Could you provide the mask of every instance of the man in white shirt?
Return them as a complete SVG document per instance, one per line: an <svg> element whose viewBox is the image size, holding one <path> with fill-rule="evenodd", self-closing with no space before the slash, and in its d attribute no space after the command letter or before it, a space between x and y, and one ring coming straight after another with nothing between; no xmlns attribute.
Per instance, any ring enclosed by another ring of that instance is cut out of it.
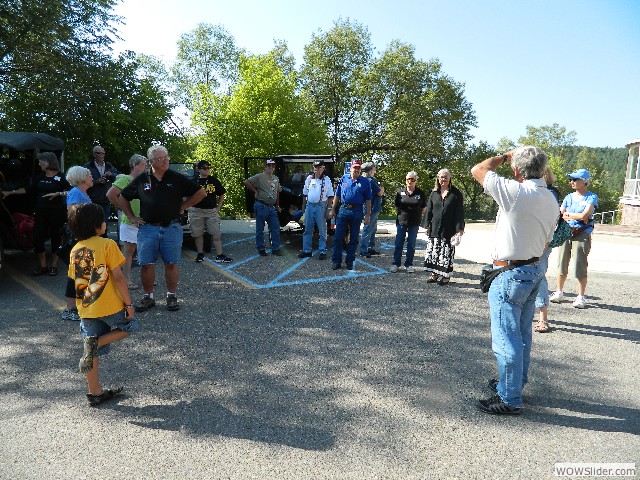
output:
<svg viewBox="0 0 640 480"><path fill-rule="evenodd" d="M313 175L310 175L306 178L303 190L303 201L302 208L305 218L305 230L303 236L303 250L298 256L299 258L312 257L312 239L314 228L316 225L318 229L318 248L319 254L318 258L322 260L326 259L327 224L327 220L331 216L327 213L330 210L334 194L333 186L329 177L325 175L325 165L323 160L316 160L313 164Z"/></svg>
<svg viewBox="0 0 640 480"><path fill-rule="evenodd" d="M489 386L496 394L486 400L480 400L477 405L482 411L492 414L519 414L522 409L522 391L528 379L535 300L541 279L545 273L540 267L538 259L551 239L558 217L558 208L556 200L547 188L543 175L548 163L547 155L538 147L524 146L485 160L472 168L471 172L474 178L496 202L499 207L495 228L495 242L492 252L494 269L510 266L516 266L501 273L494 279L488 292L491 320L492 348L497 361L499 378L489 380ZM509 163L516 180L502 178L494 171L504 163Z"/></svg>

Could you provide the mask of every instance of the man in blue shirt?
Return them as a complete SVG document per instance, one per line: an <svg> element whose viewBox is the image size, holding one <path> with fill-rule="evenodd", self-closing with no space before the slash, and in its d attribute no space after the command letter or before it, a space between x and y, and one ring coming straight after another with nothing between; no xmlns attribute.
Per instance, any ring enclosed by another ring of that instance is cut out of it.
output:
<svg viewBox="0 0 640 480"><path fill-rule="evenodd" d="M346 265L348 270L352 270L359 239L360 227L363 214L363 205L367 206L364 221L365 226L370 223L372 193L370 180L360 176L362 164L360 159L353 159L350 168L350 174L345 174L338 183L331 211L331 216L336 219L336 227L333 242L333 253L332 258L333 270L341 269L342 259L342 244L348 227L350 233L348 245L346 251ZM338 205L339 209L336 217Z"/></svg>

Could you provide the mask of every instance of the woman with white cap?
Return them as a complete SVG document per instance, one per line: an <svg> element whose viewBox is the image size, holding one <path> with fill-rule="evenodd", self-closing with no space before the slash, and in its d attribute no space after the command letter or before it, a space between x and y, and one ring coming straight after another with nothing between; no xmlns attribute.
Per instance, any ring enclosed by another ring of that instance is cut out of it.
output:
<svg viewBox="0 0 640 480"><path fill-rule="evenodd" d="M587 190L590 179L589 171L581 168L565 176L569 178L570 185L575 190L565 197L560 208L563 218L573 229L572 237L559 248L558 263L557 291L549 298L549 302L560 303L564 297L563 289L568 273L568 268L571 257L575 257L575 275L578 281L578 294L572 305L577 308L586 308L585 294L587 283L587 259L591 246L591 234L594 228L593 216L598 204L598 195Z"/></svg>

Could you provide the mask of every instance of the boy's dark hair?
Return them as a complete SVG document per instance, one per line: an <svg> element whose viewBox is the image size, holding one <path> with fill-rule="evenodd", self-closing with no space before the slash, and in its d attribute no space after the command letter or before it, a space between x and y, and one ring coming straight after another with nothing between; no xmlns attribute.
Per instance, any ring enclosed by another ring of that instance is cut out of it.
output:
<svg viewBox="0 0 640 480"><path fill-rule="evenodd" d="M104 211L102 207L96 204L88 203L77 205L70 213L68 217L68 224L74 236L78 240L85 240L97 235L96 230L100 228L105 220L104 217Z"/></svg>

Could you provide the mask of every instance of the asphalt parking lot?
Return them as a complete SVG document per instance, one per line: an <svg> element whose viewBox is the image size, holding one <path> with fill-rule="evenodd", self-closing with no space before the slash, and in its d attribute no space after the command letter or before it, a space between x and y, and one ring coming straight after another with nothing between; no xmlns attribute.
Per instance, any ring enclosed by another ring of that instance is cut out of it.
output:
<svg viewBox="0 0 640 480"><path fill-rule="evenodd" d="M640 463L640 407L638 359L640 354L639 238L594 236L586 310L573 309L570 302L551 306L552 333L534 335L531 380L525 391L525 412L519 417L492 417L478 411L473 402L490 394L484 385L495 373L486 300L478 288L478 277L491 237L491 226L469 227L458 252L455 278L449 287L427 284L424 272L390 274L392 233L379 235L385 255L357 261L355 272L332 271L330 260L298 259L299 238L286 236L284 257L257 257L249 223L224 227L225 253L235 259L232 264L194 263L195 253L184 249L179 294L182 310L168 313L161 300L155 308L140 314L141 332L115 346L100 367L104 385L124 385L126 394L117 401L92 410L85 405L83 377L75 371L81 351L77 324L60 321L64 276L30 278L32 254L12 254L0 275L0 333L0 479L151 478L526 478L552 478L556 462L589 462ZM164 295L164 279L158 274L157 296ZM575 293L575 280L567 280L567 294Z"/></svg>

